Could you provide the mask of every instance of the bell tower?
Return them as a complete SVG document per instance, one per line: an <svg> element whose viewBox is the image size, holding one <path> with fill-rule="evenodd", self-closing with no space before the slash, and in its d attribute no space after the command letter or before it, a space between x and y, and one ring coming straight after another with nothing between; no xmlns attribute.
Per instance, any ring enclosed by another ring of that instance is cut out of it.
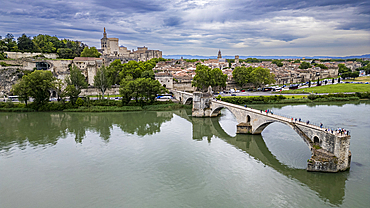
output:
<svg viewBox="0 0 370 208"><path fill-rule="evenodd" d="M221 51L219 50L217 59L221 59L222 58L221 53Z"/></svg>
<svg viewBox="0 0 370 208"><path fill-rule="evenodd" d="M109 53L108 52L107 50L108 46L108 40L106 30L104 26L103 38L101 40L101 48L103 52L103 54Z"/></svg>

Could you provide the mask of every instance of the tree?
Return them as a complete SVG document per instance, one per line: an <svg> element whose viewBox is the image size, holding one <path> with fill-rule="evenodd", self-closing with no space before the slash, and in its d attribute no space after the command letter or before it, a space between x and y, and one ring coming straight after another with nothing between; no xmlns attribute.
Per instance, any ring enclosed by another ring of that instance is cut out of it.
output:
<svg viewBox="0 0 370 208"><path fill-rule="evenodd" d="M338 64L339 69L338 70L339 73L346 73L351 72L351 69L348 68L344 65L346 64Z"/></svg>
<svg viewBox="0 0 370 208"><path fill-rule="evenodd" d="M153 103L157 95L158 94L162 94L168 91L167 90L167 89L162 86L159 82L158 80L154 80L149 78L139 78L135 80L130 80L130 77L126 78L128 79L123 79L121 83L120 90L120 94L122 97L122 102L127 105L134 96L136 101L142 105L146 103Z"/></svg>
<svg viewBox="0 0 370 208"><path fill-rule="evenodd" d="M320 67L322 69L328 69L328 67L326 65L322 64L316 64L316 67Z"/></svg>
<svg viewBox="0 0 370 208"><path fill-rule="evenodd" d="M142 71L141 77L144 78L149 78L153 80L155 79L155 75L153 71L154 70L147 70L143 72Z"/></svg>
<svg viewBox="0 0 370 208"><path fill-rule="evenodd" d="M222 70L218 68L215 68L211 70L211 75L212 81L211 86L214 87L226 87L227 74L223 74Z"/></svg>
<svg viewBox="0 0 370 208"><path fill-rule="evenodd" d="M137 89L135 81L134 83L132 77L133 76L129 76L121 80L120 87L119 91L121 96L122 96L122 101L124 105L128 104L131 100L134 95L134 93L136 90Z"/></svg>
<svg viewBox="0 0 370 208"><path fill-rule="evenodd" d="M17 51L17 44L14 38L14 35L13 35L9 33L5 36L4 41L4 42L6 46L8 51Z"/></svg>
<svg viewBox="0 0 370 208"><path fill-rule="evenodd" d="M73 66L70 71L70 75L66 77L65 82L66 80L67 85L66 89L66 93L70 98L71 99L76 99L81 92L82 87L83 88L86 88L88 85L86 81L85 82L86 79L79 69L75 66Z"/></svg>
<svg viewBox="0 0 370 208"><path fill-rule="evenodd" d="M271 73L269 69L260 67L258 67L254 69L253 70L251 73L251 82L255 84L257 87L261 87L263 85L275 83L275 78L274 80L275 75Z"/></svg>
<svg viewBox="0 0 370 208"><path fill-rule="evenodd" d="M22 36L20 36L17 40L18 49L22 51L28 52L32 52L34 48L34 44L30 37L26 37L28 36L26 34L22 34Z"/></svg>
<svg viewBox="0 0 370 208"><path fill-rule="evenodd" d="M74 58L74 55L72 49L66 48L59 48L58 50L57 48L57 53L59 57L59 58L66 59L70 59Z"/></svg>
<svg viewBox="0 0 370 208"><path fill-rule="evenodd" d="M283 66L283 62L282 64L281 60L275 60L277 59L273 60L272 59L272 64L276 64L278 67L282 67Z"/></svg>
<svg viewBox="0 0 370 208"><path fill-rule="evenodd" d="M85 47L81 53L81 55L79 56L84 57L94 57L99 58L101 55L95 47Z"/></svg>
<svg viewBox="0 0 370 208"><path fill-rule="evenodd" d="M53 87L53 83L55 79L53 75L50 71L43 71L37 70L28 75L23 76L21 81L15 85L13 87L13 93L19 95L22 99L26 101L30 97L34 98L34 103L37 104L37 105L47 103L50 96L50 91Z"/></svg>
<svg viewBox="0 0 370 208"><path fill-rule="evenodd" d="M234 81L241 87L245 84L250 82L251 80L251 73L253 69L254 68L250 67L247 68L243 66L241 67L236 67L233 71L232 73Z"/></svg>
<svg viewBox="0 0 370 208"><path fill-rule="evenodd" d="M309 79L308 87L311 87L311 81Z"/></svg>
<svg viewBox="0 0 370 208"><path fill-rule="evenodd" d="M307 62L302 62L299 67L301 69L307 69L313 67Z"/></svg>
<svg viewBox="0 0 370 208"><path fill-rule="evenodd" d="M102 96L104 100L104 95L105 91L111 87L110 83L108 79L108 72L105 66L104 65L100 68L98 68L96 75L94 77L94 86L98 88L102 93Z"/></svg>
<svg viewBox="0 0 370 208"><path fill-rule="evenodd" d="M119 75L122 70L123 70L123 66L120 59L115 59L107 68L108 73L107 75L109 80L112 85L116 84L120 84L120 80Z"/></svg>
<svg viewBox="0 0 370 208"><path fill-rule="evenodd" d="M193 79L192 84L192 86L203 89L208 88L208 86L217 87L217 86L224 87L226 86L227 75L223 74L221 70L217 68L213 69L209 68L209 67L204 65L198 64L195 70L196 74Z"/></svg>
<svg viewBox="0 0 370 208"><path fill-rule="evenodd" d="M14 95L18 95L20 101L24 101L27 107L27 101L29 100L30 94L30 86L29 88L28 84L25 79L22 79L12 87L12 92Z"/></svg>
<svg viewBox="0 0 370 208"><path fill-rule="evenodd" d="M53 84L56 91L57 97L57 99L59 102L62 98L63 99L65 93L63 91L64 84L62 80L58 79L56 80L55 80Z"/></svg>

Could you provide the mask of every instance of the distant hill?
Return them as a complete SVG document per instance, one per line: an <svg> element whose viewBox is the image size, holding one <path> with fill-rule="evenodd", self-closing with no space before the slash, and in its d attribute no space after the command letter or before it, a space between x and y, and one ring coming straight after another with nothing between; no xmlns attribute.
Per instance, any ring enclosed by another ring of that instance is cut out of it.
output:
<svg viewBox="0 0 370 208"><path fill-rule="evenodd" d="M261 59L300 59L304 57L307 59L343 59L362 58L370 58L370 54L364 54L366 55L352 56L339 57L331 56L239 56L240 59L254 58ZM182 56L185 59L215 59L218 57L216 56L207 56L189 55L163 55L163 58L170 59L181 59ZM233 59L236 57L234 56L223 56L223 58L229 59Z"/></svg>

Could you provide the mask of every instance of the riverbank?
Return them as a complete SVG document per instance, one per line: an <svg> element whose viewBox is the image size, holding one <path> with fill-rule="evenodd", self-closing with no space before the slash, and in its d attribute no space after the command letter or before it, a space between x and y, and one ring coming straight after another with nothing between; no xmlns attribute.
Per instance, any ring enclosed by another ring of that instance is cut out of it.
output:
<svg viewBox="0 0 370 208"><path fill-rule="evenodd" d="M342 94L344 93L336 94L318 95L314 94L306 95L282 96L284 95L266 96L247 96L249 97L241 96L236 96L222 97L221 100L227 102L240 105L257 104L283 104L306 103L310 103L331 102L350 101L354 101L363 99L370 100L370 93L368 92L363 93L357 92L354 94Z"/></svg>
<svg viewBox="0 0 370 208"><path fill-rule="evenodd" d="M156 102L151 105L147 105L143 106L138 105L122 106L122 102L118 101L98 101L86 104L80 105L71 105L69 102L65 103L52 102L41 106L36 106L30 103L26 108L26 105L21 103L17 104L11 103L0 103L0 112L54 112L62 111L65 112L117 112L140 111L165 111L181 109L188 109L192 107L191 105L185 105L177 103L173 103L172 101L160 102Z"/></svg>
<svg viewBox="0 0 370 208"><path fill-rule="evenodd" d="M274 92L277 93L287 93L291 94L310 93L348 93L353 92L351 93L360 92L366 92L370 91L370 84L356 84L346 83L344 84L339 84L319 86L294 90L290 90L279 92Z"/></svg>

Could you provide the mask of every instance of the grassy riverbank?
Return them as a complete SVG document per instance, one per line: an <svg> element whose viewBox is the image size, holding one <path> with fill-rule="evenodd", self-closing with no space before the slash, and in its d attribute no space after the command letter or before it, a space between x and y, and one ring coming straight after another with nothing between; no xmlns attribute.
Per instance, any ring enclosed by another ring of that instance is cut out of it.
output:
<svg viewBox="0 0 370 208"><path fill-rule="evenodd" d="M0 103L0 112L32 112L36 111L43 112L54 112L58 111L71 112L117 112L140 111L164 111L180 109L184 109L191 108L191 105L184 105L171 102L173 101L161 102L155 102L151 105L146 105L142 106L133 104L128 106L122 106L122 102L118 101L99 100L97 101L92 101L78 105L73 105L68 102L64 103L58 102L53 102L45 104L41 106L36 106L32 104L27 105L20 103L15 104L13 103Z"/></svg>
<svg viewBox="0 0 370 208"><path fill-rule="evenodd" d="M336 93L355 92L366 92L370 91L370 84L352 84L346 83L348 84L343 84L327 85L314 87L308 88L299 89L295 90L290 90L286 92L288 92L292 94L298 94L303 92L318 93ZM282 92L284 93L287 91Z"/></svg>
<svg viewBox="0 0 370 208"><path fill-rule="evenodd" d="M304 103L327 102L350 101L354 101L362 99L370 99L370 92L362 93L358 92L354 94L341 94L343 93L338 94L318 95L313 94L309 95L305 95L285 96L281 95L269 96L237 96L221 97L222 101L240 105L257 104L285 104Z"/></svg>

